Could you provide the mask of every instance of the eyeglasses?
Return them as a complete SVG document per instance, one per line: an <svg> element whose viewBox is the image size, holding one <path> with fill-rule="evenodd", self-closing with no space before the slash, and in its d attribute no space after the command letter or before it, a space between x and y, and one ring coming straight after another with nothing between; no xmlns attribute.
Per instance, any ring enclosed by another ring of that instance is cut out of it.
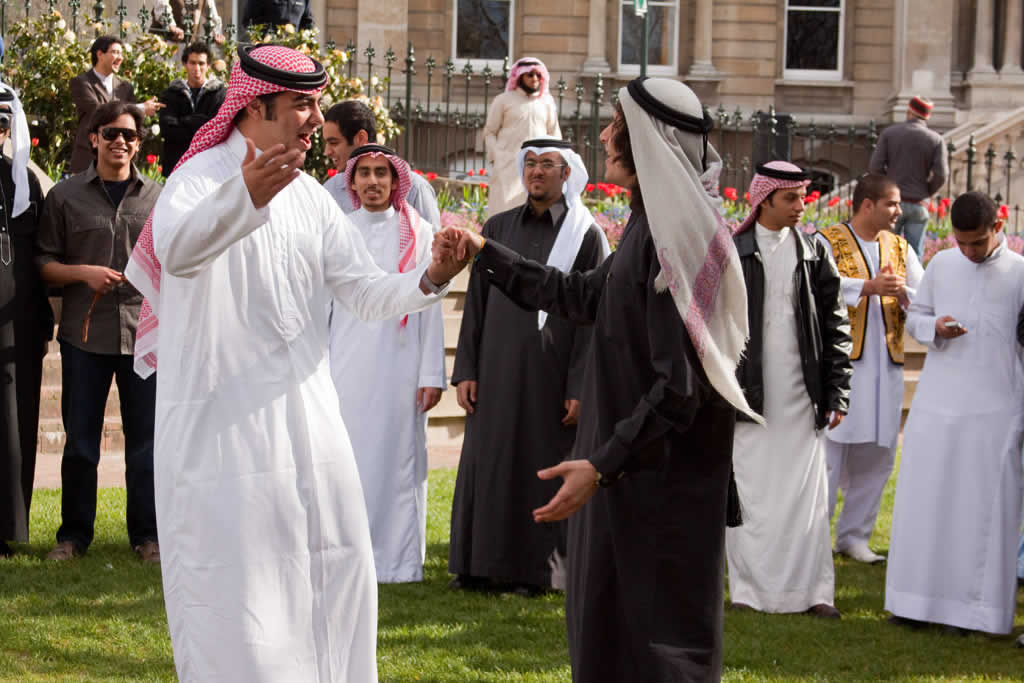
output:
<svg viewBox="0 0 1024 683"><path fill-rule="evenodd" d="M115 140L120 136L124 139L126 143L131 143L141 136L136 130L132 129L116 127L108 127L101 130L100 134L103 139L111 142Z"/></svg>
<svg viewBox="0 0 1024 683"><path fill-rule="evenodd" d="M567 164L563 163L559 164L546 160L539 162L533 159L524 161L524 168L528 170L533 170L539 167L543 172L548 173L557 168L565 167Z"/></svg>

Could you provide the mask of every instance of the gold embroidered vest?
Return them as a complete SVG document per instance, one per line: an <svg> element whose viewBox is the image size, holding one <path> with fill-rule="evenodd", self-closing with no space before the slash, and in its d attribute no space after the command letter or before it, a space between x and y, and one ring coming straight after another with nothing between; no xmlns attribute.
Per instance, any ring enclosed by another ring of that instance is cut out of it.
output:
<svg viewBox="0 0 1024 683"><path fill-rule="evenodd" d="M848 224L843 223L821 230L822 234L830 244L840 276L867 280L872 277L865 257L854 234ZM882 296L881 301L886 344L891 361L901 366L904 362L903 338L906 316L896 297ZM878 236L880 256L879 271L890 265L893 273L905 278L908 243L905 239L887 230L883 230ZM861 296L857 306L848 308L853 342L851 360L859 360L862 354L867 325L868 297Z"/></svg>

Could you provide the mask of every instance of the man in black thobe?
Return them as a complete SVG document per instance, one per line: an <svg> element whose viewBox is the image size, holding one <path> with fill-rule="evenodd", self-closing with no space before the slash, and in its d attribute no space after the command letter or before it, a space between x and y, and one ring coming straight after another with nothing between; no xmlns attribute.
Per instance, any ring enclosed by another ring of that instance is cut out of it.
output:
<svg viewBox="0 0 1024 683"><path fill-rule="evenodd" d="M0 557L12 554L7 541L27 542L29 517L37 444L43 357L53 330L53 316L34 259L35 246L42 195L38 179L27 166L30 146L29 130L16 95L7 86L0 86L0 147L12 137L12 158L0 157Z"/></svg>
<svg viewBox="0 0 1024 683"><path fill-rule="evenodd" d="M707 138L713 123L689 87L669 79L637 79L620 91L615 120L600 134L607 153L605 179L633 189L632 213L616 252L593 272L566 274L526 259L494 241L466 231L444 230L435 241L435 259L479 257L473 269L486 271L493 291L499 288L519 305L595 325L581 395L581 411L574 458L537 474L543 479L563 478L562 488L550 502L533 512L536 521L570 518L566 614L574 682L706 681L720 679L724 546L732 441L736 410L751 413L734 374L747 334L745 290L730 232L717 212L717 176L722 164Z"/></svg>
<svg viewBox="0 0 1024 683"><path fill-rule="evenodd" d="M534 524L531 513L557 492L557 482L537 480L536 472L567 458L575 438L586 350L591 328L521 308L499 290L490 287L488 271L476 267L471 275L452 377L460 404L468 414L453 503L449 570L457 575L451 587L474 588L496 583L528 597L552 586L552 553L560 544L564 524ZM528 258L566 270L585 271L597 267L607 253L606 239L579 198L588 180L586 170L571 144L549 138L524 142L519 154L520 176L529 196L526 203L488 219L482 232Z"/></svg>

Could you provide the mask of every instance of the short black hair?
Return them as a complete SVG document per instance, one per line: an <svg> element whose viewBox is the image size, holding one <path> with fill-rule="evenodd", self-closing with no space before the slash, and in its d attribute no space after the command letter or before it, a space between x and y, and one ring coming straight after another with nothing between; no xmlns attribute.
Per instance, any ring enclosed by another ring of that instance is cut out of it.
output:
<svg viewBox="0 0 1024 683"><path fill-rule="evenodd" d="M868 173L858 178L852 199L852 207L854 215L858 212L864 200L879 201L893 189L898 189L898 185L885 175L874 173Z"/></svg>
<svg viewBox="0 0 1024 683"><path fill-rule="evenodd" d="M181 56L182 64L187 64L188 58L190 54L205 54L208 62L213 62L213 56L208 44L202 41L196 41L183 48Z"/></svg>
<svg viewBox="0 0 1024 683"><path fill-rule="evenodd" d="M89 133L98 133L100 127L105 126L125 114L132 116L136 129L140 134L144 133L144 121L143 116L136 105L120 100L112 100L101 105L94 111L90 123Z"/></svg>
<svg viewBox="0 0 1024 683"><path fill-rule="evenodd" d="M275 114L274 102L277 97L286 93L278 92L268 93L256 96L264 105L266 109L266 116L267 120L274 120ZM233 127L237 127L245 117L247 107L242 107L236 114L233 120Z"/></svg>
<svg viewBox="0 0 1024 683"><path fill-rule="evenodd" d="M987 230L994 227L998 212L996 204L986 195L979 191L970 191L961 195L953 202L950 212L950 217L954 230L965 232L972 232L979 229Z"/></svg>
<svg viewBox="0 0 1024 683"><path fill-rule="evenodd" d="M376 118L368 106L357 100L347 100L332 106L324 116L325 120L337 125L342 135L349 144L354 144L354 138L361 131L366 131L369 143L375 143L377 139Z"/></svg>
<svg viewBox="0 0 1024 683"><path fill-rule="evenodd" d="M112 45L117 44L123 47L124 43L120 38L113 36L106 35L96 38L92 43L90 48L91 62L94 67L98 63L98 52L108 52Z"/></svg>

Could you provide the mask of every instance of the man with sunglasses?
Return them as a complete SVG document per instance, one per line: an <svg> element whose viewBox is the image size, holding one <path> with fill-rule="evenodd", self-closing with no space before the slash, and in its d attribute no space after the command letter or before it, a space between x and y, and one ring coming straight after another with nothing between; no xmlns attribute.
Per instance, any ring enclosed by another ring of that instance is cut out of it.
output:
<svg viewBox="0 0 1024 683"><path fill-rule="evenodd" d="M63 309L58 333L62 365L62 415L66 436L62 465L62 522L57 534L57 544L47 559L64 560L84 554L92 541L96 506L97 467L104 435L104 413L112 379L116 379L123 427L126 470L128 536L131 546L143 562L159 563L153 482L153 442L156 378L140 379L133 370L133 352L142 296L122 275L128 259L162 187L139 173L132 164L141 144L142 115L134 104L115 100L99 106L88 131L95 158L86 170L59 183L51 190L44 205L39 233L37 262L45 282L63 288Z"/></svg>
<svg viewBox="0 0 1024 683"><path fill-rule="evenodd" d="M575 440L584 365L592 329L546 313L525 310L491 284L487 269L475 268L471 275L452 379L460 406L468 413L452 511L449 570L456 575L452 588L476 589L496 585L524 596L533 596L550 587L562 588L560 556L565 552L564 523L535 523L531 513L553 497L558 489L557 481L537 479L536 473L567 458ZM529 200L486 221L482 232L528 258L546 263L564 272L589 270L598 266L609 253L607 241L580 197L588 181L587 170L569 142L544 138L525 141L514 160Z"/></svg>

